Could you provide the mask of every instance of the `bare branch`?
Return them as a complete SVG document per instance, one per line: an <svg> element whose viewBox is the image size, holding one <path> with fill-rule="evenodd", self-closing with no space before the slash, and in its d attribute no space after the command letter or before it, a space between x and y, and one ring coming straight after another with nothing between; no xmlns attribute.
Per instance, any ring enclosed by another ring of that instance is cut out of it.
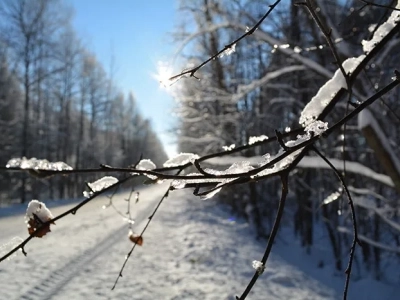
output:
<svg viewBox="0 0 400 300"><path fill-rule="evenodd" d="M366 7L367 6L372 6L382 8L388 9L396 11L400 11L400 9L398 9L398 8L387 5L378 4L371 1L363 0L357 0L364 3Z"/></svg>
<svg viewBox="0 0 400 300"><path fill-rule="evenodd" d="M343 300L347 300L347 296L352 267L355 252L356 244L362 245L358 237L357 226L356 216L355 214L354 203L346 183L342 175L320 151L314 146L312 146L312 150L320 156L330 167L333 170L340 181L344 189L348 199L348 203L350 207L353 226L353 241L351 246L348 265L345 271L346 277L345 286L343 296Z"/></svg>
<svg viewBox="0 0 400 300"><path fill-rule="evenodd" d="M253 34L256 30L261 24L281 1L282 0L277 0L271 5L269 5L269 9L268 10L264 15L252 28L248 30L242 35L238 38L229 44L212 56L197 66L189 70L184 71L179 74L173 76L168 79L169 81L173 81L182 77L185 75L190 75L188 76L197 78L195 75L196 72L211 61L217 58L224 52L229 49L233 47L239 42L246 37Z"/></svg>
<svg viewBox="0 0 400 300"><path fill-rule="evenodd" d="M164 200L168 197L170 189L170 186L161 198L154 210L152 214L150 215L146 224L139 236L139 238L142 237L146 230L149 226L153 218L157 212ZM133 252L136 247L137 243L134 243L134 244L131 249L126 256L124 261L117 278L116 279L112 288L112 290L114 290L119 280L119 278L123 276L122 274L125 267L129 259ZM184 169L181 169L175 174L179 175L179 173Z"/></svg>
<svg viewBox="0 0 400 300"><path fill-rule="evenodd" d="M288 177L289 173L285 171L280 174L282 184L281 195L277 212L273 227L266 247L265 252L261 260L263 267L265 267L266 263L271 252L274 241L279 228L285 205L286 199L288 192ZM240 298L236 296L236 299L240 300L244 300L247 296L253 287L257 280L261 274L257 269L251 280L243 293Z"/></svg>

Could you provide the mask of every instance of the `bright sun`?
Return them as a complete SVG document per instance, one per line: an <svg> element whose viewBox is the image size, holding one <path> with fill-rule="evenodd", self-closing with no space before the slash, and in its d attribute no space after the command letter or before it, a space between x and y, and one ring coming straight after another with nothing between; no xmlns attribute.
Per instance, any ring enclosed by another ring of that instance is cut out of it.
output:
<svg viewBox="0 0 400 300"><path fill-rule="evenodd" d="M169 88L174 82L169 79L173 76L173 72L172 69L169 64L165 62L159 61L157 64L157 73L153 75L154 78L159 81L160 85L164 88L169 89Z"/></svg>

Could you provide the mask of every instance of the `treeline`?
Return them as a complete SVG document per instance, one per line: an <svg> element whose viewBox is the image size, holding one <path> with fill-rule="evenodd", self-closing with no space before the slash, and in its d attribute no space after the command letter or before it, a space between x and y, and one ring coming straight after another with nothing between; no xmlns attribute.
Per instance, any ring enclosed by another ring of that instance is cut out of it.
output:
<svg viewBox="0 0 400 300"><path fill-rule="evenodd" d="M117 166L126 166L136 163L141 154L159 164L166 160L166 154L149 121L143 118L139 111L133 94L125 95L97 59L95 55L83 46L71 24L72 9L60 0L0 0L0 164L5 166L8 160L14 157L34 157L51 161L62 161L74 168L96 167L101 163ZM23 175L8 172L0 174L0 202L20 201L24 202L33 198L60 198L81 196L84 188L84 181L92 178L80 175L57 177L44 181Z"/></svg>
<svg viewBox="0 0 400 300"><path fill-rule="evenodd" d="M256 31L236 45L234 53L216 59L195 74L201 80L187 79L181 82L183 86L176 95L180 117L179 132L179 147L181 151L204 155L221 151L224 146L247 144L252 136L275 136L275 128L283 133L302 127L299 121L302 110L323 84L332 77L338 67L324 36L305 6L296 5L297 0L281 2ZM294 231L304 247L312 253L316 237L324 236L331 245L332 258L321 258L321 266L329 264L341 271L345 270L351 241L352 221L346 198L339 182L331 170L320 167L324 164L306 163L315 160L315 153L309 153L310 159L299 165L290 178L290 201L285 212L285 224ZM348 162L345 176L357 204L356 208L359 234L363 237L363 245L356 257L355 276L365 269L369 270L376 279L383 279L387 267L399 258L396 252L400 245L399 219L398 190L370 177L360 168L353 168ZM256 0L242 1L180 0L182 21L175 35L183 51L183 67L194 66L209 58L252 27L266 12L270 3ZM363 54L362 39L368 40L381 23L386 21L393 10L366 5L360 1L337 1L315 0L316 13L329 30L341 60ZM267 237L274 221L279 200L280 186L278 179L272 179L256 183L226 188L218 195L219 200L230 204L236 213L247 218L255 226L258 237ZM385 84L390 82L399 59L398 43L400 39L399 34L365 69L353 88L353 93L347 102L340 103L326 120L330 126ZM367 144L368 137L358 128L357 119L353 120L317 145L328 158L339 160L338 166L346 165L343 160L354 162L380 173L386 173L379 156ZM369 108L387 136L387 144L380 147L391 147L395 156L399 156L400 93L392 93ZM279 149L277 142L263 146L253 148L239 154L245 157L275 155ZM395 1L380 1L381 5L394 5Z"/></svg>

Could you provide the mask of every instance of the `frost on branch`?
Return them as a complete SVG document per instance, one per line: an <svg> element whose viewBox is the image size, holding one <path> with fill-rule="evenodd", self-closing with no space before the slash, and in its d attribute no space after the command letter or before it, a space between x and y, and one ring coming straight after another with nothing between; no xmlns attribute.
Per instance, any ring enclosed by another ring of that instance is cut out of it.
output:
<svg viewBox="0 0 400 300"><path fill-rule="evenodd" d="M305 130L306 133L302 135L298 135L296 139L288 141L285 144L286 147L293 147L303 143L309 140L314 136L321 134L328 129L328 123L317 120L317 121L308 124ZM289 167L294 160L300 153L302 149L300 149L293 152L273 165L273 166L262 171L253 176L253 178L269 175L279 172ZM268 153L263 156L264 160L260 166L268 164L272 158ZM281 149L276 156L273 157L273 159L277 158L285 152L285 150Z"/></svg>
<svg viewBox="0 0 400 300"><path fill-rule="evenodd" d="M219 175L234 174L247 172L254 169L254 167L252 167L248 161L243 161L236 163L232 164L229 168L223 171L216 170L212 169L206 169L205 171L210 174L217 175ZM221 191L223 185L230 182L238 178L236 177L237 178L232 178L220 179L220 183L216 186L214 190L211 191L205 195L201 196L201 200L206 200L211 198Z"/></svg>
<svg viewBox="0 0 400 300"><path fill-rule="evenodd" d="M35 233L35 237L41 238L49 232L50 232L50 223L53 224L55 223L51 222L44 226L41 226L45 223L53 219L54 218L50 211L45 204L37 200L32 200L28 205L26 213L25 218L27 225L29 234L33 234L38 228L39 230Z"/></svg>
<svg viewBox="0 0 400 300"><path fill-rule="evenodd" d="M256 273L257 271L258 275L260 275L264 272L265 268L265 265L260 261L254 260L252 263L253 268L256 269Z"/></svg>
<svg viewBox="0 0 400 300"><path fill-rule="evenodd" d="M328 128L328 124L329 123L318 120L306 126L305 130L308 138L311 138L313 134L314 135L319 135L326 131Z"/></svg>
<svg viewBox="0 0 400 300"><path fill-rule="evenodd" d="M13 158L8 161L6 165L7 168L18 168L25 169L46 170L57 171L68 170L72 170L73 168L63 162L49 162L48 160L44 159L40 159L32 158L28 159L25 157L21 158Z"/></svg>
<svg viewBox="0 0 400 300"><path fill-rule="evenodd" d="M196 154L190 153L181 153L176 156L166 161L163 165L165 167L172 167L181 166L186 164L190 162L192 163L195 160L199 158L200 157Z"/></svg>
<svg viewBox="0 0 400 300"><path fill-rule="evenodd" d="M222 179L216 178L206 178L205 176L203 180L203 178L197 179L185 179L173 180L171 186L176 189L180 189L184 188L186 184L197 183L214 183L212 182L218 183L222 181ZM191 173L185 176L188 176L186 177L195 176L202 176L202 174L200 173Z"/></svg>
<svg viewBox="0 0 400 300"><path fill-rule="evenodd" d="M248 161L243 161L236 163L232 164L229 168L223 171L211 169L205 169L206 172L210 174L217 175L236 174L240 173L247 172L254 169L254 167L252 167Z"/></svg>
<svg viewBox="0 0 400 300"><path fill-rule="evenodd" d="M222 52L219 56L221 58L225 56L228 56L232 54L236 51L236 44L234 44Z"/></svg>
<svg viewBox="0 0 400 300"><path fill-rule="evenodd" d="M206 177L198 179L185 179L173 180L172 185L174 188L179 189L184 188L186 184L197 183L211 183L215 182L219 184L215 187L218 188L205 195L200 198L204 200L211 198L221 190L220 186L221 186L238 178L237 177L233 178L209 178ZM210 174L217 175L237 174L240 173L247 172L254 169L248 161L240 161L242 162L235 163L225 170L216 170L208 168L204 171ZM203 174L197 173L191 173L186 176L200 176Z"/></svg>
<svg viewBox="0 0 400 300"><path fill-rule="evenodd" d="M92 190L90 192L84 191L83 194L87 198L91 196L96 192L99 192L117 183L118 181L118 179L114 177L110 176L106 176L96 181L91 183L87 183L88 187Z"/></svg>
<svg viewBox="0 0 400 300"><path fill-rule="evenodd" d="M192 173L187 175L188 177L195 176L201 176L205 178L193 179L181 179L172 181L172 186L176 189L182 189L188 184L217 183L215 187L207 194L200 197L203 199L208 199L212 197L221 190L222 186L239 178L240 174L237 177L229 178L207 177L199 173ZM285 145L288 147L292 147L300 144L310 139L314 136L319 135L328 129L328 122L323 122L318 120L309 124L305 129L305 134L301 135L298 135L296 139L288 141ZM270 167L262 170L256 174L251 176L253 178L264 176L276 173L288 168L301 151L300 149L293 152L280 160ZM236 162L225 170L205 169L206 173L218 176L223 175L245 173L254 170L254 169L249 160ZM276 159L287 150L282 149L272 158L269 153L264 154L262 162L257 166L262 167L268 164L272 159ZM252 142L267 139L266 135L258 137L253 137Z"/></svg>

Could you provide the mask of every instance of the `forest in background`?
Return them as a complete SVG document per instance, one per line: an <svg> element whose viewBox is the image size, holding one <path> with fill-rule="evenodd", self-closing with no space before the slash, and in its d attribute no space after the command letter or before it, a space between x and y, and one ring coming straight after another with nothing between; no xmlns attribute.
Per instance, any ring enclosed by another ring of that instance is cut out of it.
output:
<svg viewBox="0 0 400 300"><path fill-rule="evenodd" d="M177 111L179 115L178 136L179 150L202 156L250 143L254 137L274 137L277 130L285 134L300 127L299 120L303 108L338 68L327 42L319 27L305 6L297 5L298 0L280 2L273 12L252 34L224 52L195 73L196 78L181 79L173 92L178 104ZM354 279L363 275L365 270L377 280L398 281L400 274L395 278L386 276L399 262L400 239L398 186L399 171L388 156L388 152L399 157L400 94L398 90L382 98L369 108L386 138L385 146L375 143L370 128L361 128L356 117L318 144L319 149L342 170L353 196L356 207L358 232L362 242L355 257ZM318 157L310 152L291 174L289 181L289 200L284 215L285 226L291 227L309 253L319 241L315 240L322 230L324 238L329 240L332 256L321 262L321 267L331 263L341 273L347 268L347 260L352 241L352 220L345 193L332 171L322 164L313 163ZM180 50L182 65L189 70L211 57L251 28L268 10L271 1L251 0L218 1L214 0L180 0L181 21L174 35ZM337 1L327 0L313 0L314 9L330 33L339 55L343 60L363 53L362 40L369 40L377 29L391 14L392 10L365 4L358 0ZM229 204L237 215L244 217L256 228L258 238L268 238L276 215L280 196L280 178L229 186L218 193L218 200ZM391 79L394 71L398 67L400 38L398 33L365 68L352 88L351 101L338 103L324 121L333 124ZM280 148L276 142L231 154L245 159L276 152ZM378 4L394 7L397 2L388 0ZM384 177L392 183L379 180Z"/></svg>
<svg viewBox="0 0 400 300"><path fill-rule="evenodd" d="M4 99L20 99L4 101L3 107L11 112L1 116L5 151L14 146L11 156L30 157L44 153L49 161L62 160L73 166L73 170L49 170L23 166L2 167L7 200L18 199L22 202L41 193L42 198L68 195L80 195L84 179L80 173L118 172L134 176L147 175L146 183L153 184L174 179L150 216L142 232L134 237L140 239L163 201L173 189L194 188L194 194L205 199L213 197L229 205L234 213L247 219L260 239L269 239L262 261L253 261L254 275L240 299L244 299L265 268L279 225L292 229L309 255L326 240L333 255L321 259L319 267L331 266L346 277L344 300L349 280L368 276L387 282L399 282L400 227L398 197L400 190L399 131L399 95L398 46L400 42L400 4L394 0L375 5L363 0L332 1L308 0L304 2L276 0L273 5L261 0L180 0L182 20L173 36L180 47L180 58L186 69L170 79L180 79L173 90L180 119L177 130L180 155L167 161L156 138L150 143L151 128L135 109L133 97L122 96L104 71L86 51L72 56L74 43L63 43L72 32L57 26L68 15L59 15L60 2L54 0L33 2L21 1L3 1L1 7L4 42ZM29 237L0 259L5 259L24 246L46 226L76 211L94 198L119 186L126 180L109 177L100 179L109 183L86 193L86 199L71 209L53 218L40 219ZM164 168L157 168L147 160L135 165L142 153ZM131 128L140 137L135 141L125 135ZM137 150L138 142L142 149L131 159L126 149ZM136 245L126 256L116 283ZM91 169L95 163L107 163L101 169ZM190 167L196 173L181 173ZM241 36L236 44L231 42ZM36 176L27 178L26 173Z"/></svg>
<svg viewBox="0 0 400 300"><path fill-rule="evenodd" d="M46 159L51 162L61 161L76 169L95 167L105 163L120 166L134 165L140 158L142 154L159 164L167 159L161 143L153 130L150 122L142 117L133 94L124 94L113 79L113 66L103 66L96 58L95 54L86 49L71 24L73 9L60 0L0 0L0 165L5 166L11 158L20 157ZM81 197L85 181L95 179L94 175L77 174L65 177L54 177L46 180L23 173L0 173L0 204L15 202L24 202L36 198L47 199L74 197Z"/></svg>

